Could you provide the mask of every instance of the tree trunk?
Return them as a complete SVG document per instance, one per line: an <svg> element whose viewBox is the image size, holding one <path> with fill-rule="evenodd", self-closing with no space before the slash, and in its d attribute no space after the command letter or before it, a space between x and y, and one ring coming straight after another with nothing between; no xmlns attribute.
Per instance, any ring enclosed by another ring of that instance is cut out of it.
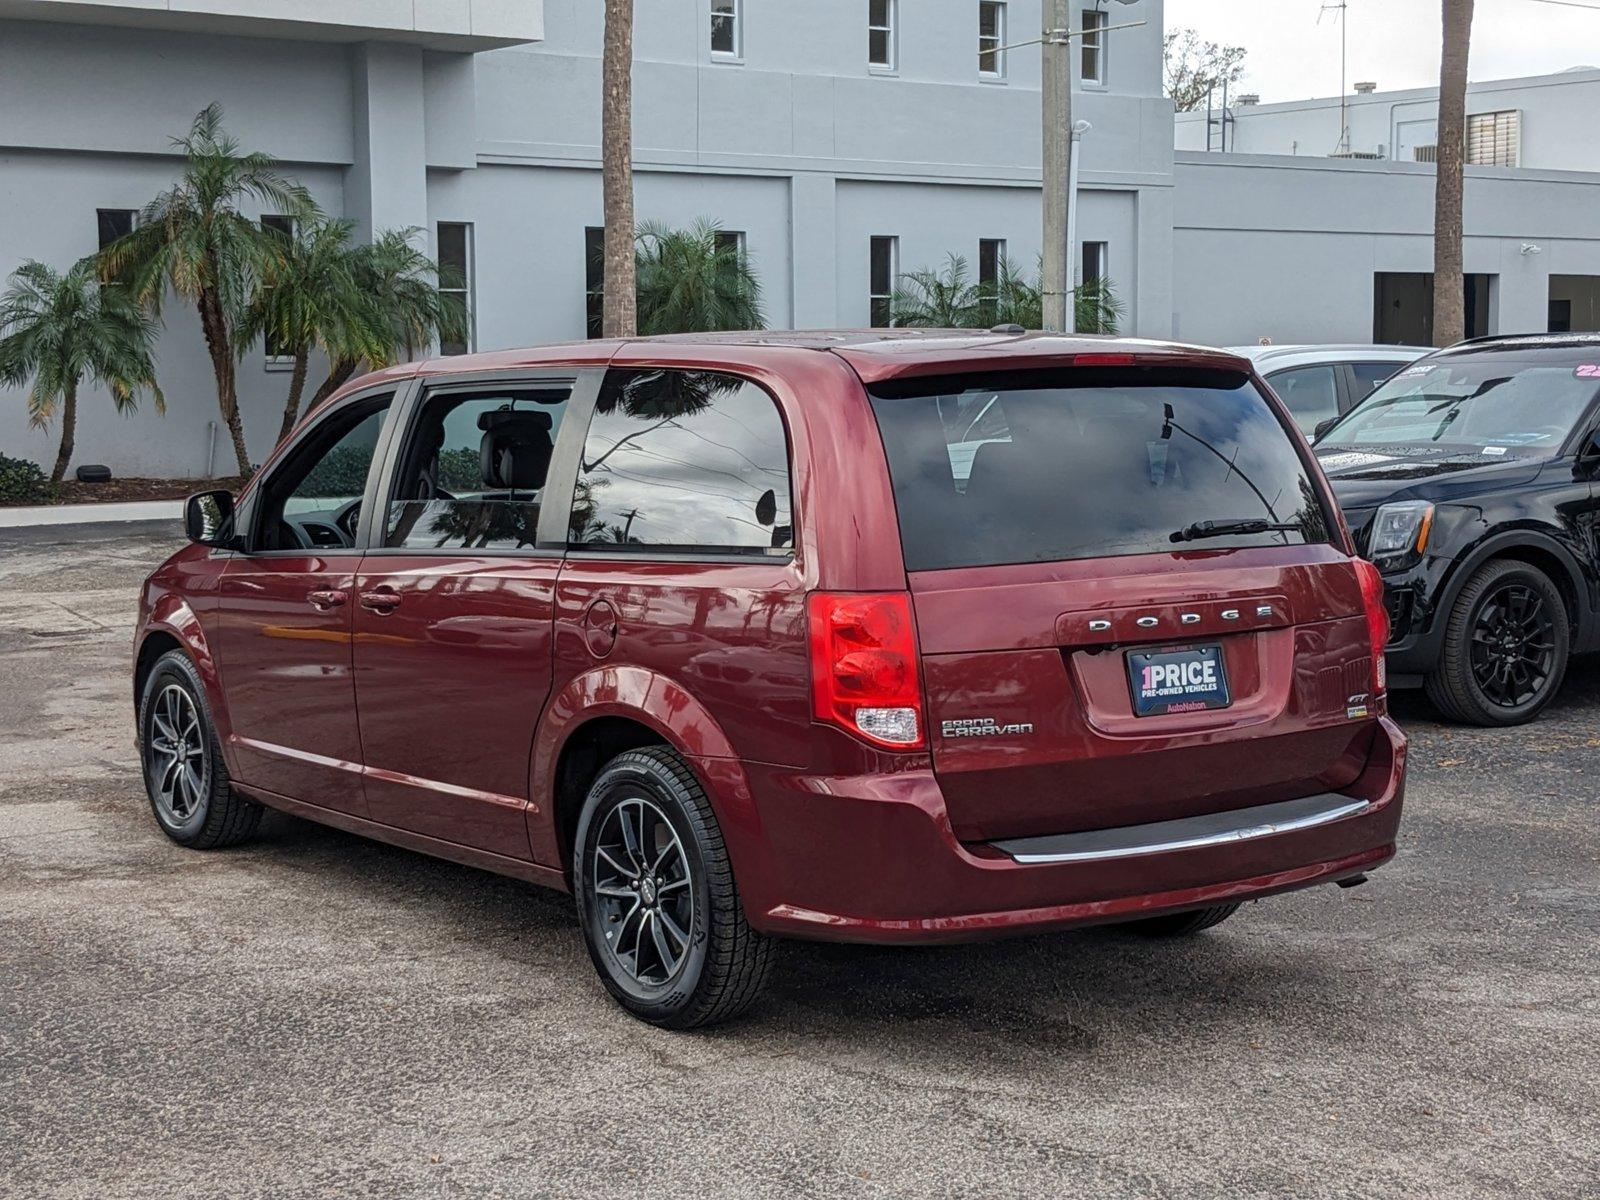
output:
<svg viewBox="0 0 1600 1200"><path fill-rule="evenodd" d="M355 372L358 365L355 361L341 360L332 365L329 374L313 396L310 407L314 409L346 383Z"/></svg>
<svg viewBox="0 0 1600 1200"><path fill-rule="evenodd" d="M240 476L250 475L250 460L244 438L241 418L238 408L235 363L229 330L219 297L212 288L202 288L198 302L202 326L214 370L220 411L233 443Z"/></svg>
<svg viewBox="0 0 1600 1200"><path fill-rule="evenodd" d="M60 483L63 479L74 450L75 440L77 388L75 381L66 388L63 398L62 436L58 455L51 474L51 483Z"/></svg>
<svg viewBox="0 0 1600 1200"><path fill-rule="evenodd" d="M288 437L293 430L297 422L308 373L309 353L307 348L301 347L296 351L288 398L277 444L281 445Z"/></svg>
<svg viewBox="0 0 1600 1200"><path fill-rule="evenodd" d="M1437 146L1434 248L1434 292L1432 329L1434 346L1449 346L1465 337L1465 285L1463 255L1463 169L1465 149L1465 106L1474 0L1442 0L1443 36Z"/></svg>
<svg viewBox="0 0 1600 1200"><path fill-rule="evenodd" d="M605 337L633 337L636 333L635 228L631 133L631 77L634 7L633 0L605 0L605 19L603 69L602 148L604 222L603 332Z"/></svg>

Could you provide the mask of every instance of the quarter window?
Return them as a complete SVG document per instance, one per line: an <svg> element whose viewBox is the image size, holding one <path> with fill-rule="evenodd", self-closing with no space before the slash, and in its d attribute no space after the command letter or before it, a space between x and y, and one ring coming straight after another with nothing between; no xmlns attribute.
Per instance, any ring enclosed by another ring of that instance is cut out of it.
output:
<svg viewBox="0 0 1600 1200"><path fill-rule="evenodd" d="M868 64L877 70L892 71L896 66L895 23L896 11L896 0L868 0Z"/></svg>
<svg viewBox="0 0 1600 1200"><path fill-rule="evenodd" d="M1003 77L1005 67L1005 4L999 0L980 0L978 8L978 65L980 75L993 78Z"/></svg>
<svg viewBox="0 0 1600 1200"><path fill-rule="evenodd" d="M711 14L711 51L714 56L738 58L742 53L741 0L710 0Z"/></svg>
<svg viewBox="0 0 1600 1200"><path fill-rule="evenodd" d="M870 239L869 287L870 325L875 328L890 327L893 323L893 294L897 270L898 238L889 236L875 236Z"/></svg>
<svg viewBox="0 0 1600 1200"><path fill-rule="evenodd" d="M794 545L786 432L774 401L761 387L727 374L648 369L610 372L600 396L581 456L569 526L571 545L581 549L622 549L650 553L787 555Z"/></svg>
<svg viewBox="0 0 1600 1200"><path fill-rule="evenodd" d="M388 548L443 551L518 550L535 545L541 505L555 441L572 390L569 383L547 386L434 394L426 400L403 457L388 509L384 543Z"/></svg>
<svg viewBox="0 0 1600 1200"><path fill-rule="evenodd" d="M1085 10L1082 15L1081 56L1081 78L1084 83L1104 84L1106 47L1105 30L1108 23L1107 14L1103 11Z"/></svg>

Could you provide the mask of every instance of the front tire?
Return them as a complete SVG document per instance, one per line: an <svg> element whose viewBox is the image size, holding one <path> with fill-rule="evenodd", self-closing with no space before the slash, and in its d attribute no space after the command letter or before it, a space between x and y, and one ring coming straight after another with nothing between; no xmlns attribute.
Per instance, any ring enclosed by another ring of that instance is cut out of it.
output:
<svg viewBox="0 0 1600 1200"><path fill-rule="evenodd" d="M235 793L222 756L205 690L196 669L185 653L173 649L157 660L145 682L138 713L141 762L147 794L157 823L171 840L192 849L214 849L241 843L253 835L262 816L263 807Z"/></svg>
<svg viewBox="0 0 1600 1200"><path fill-rule="evenodd" d="M1483 565L1469 578L1449 615L1438 665L1425 681L1426 694L1443 715L1458 722L1488 727L1514 726L1534 720L1555 696L1565 675L1570 652L1570 625L1561 592L1542 570L1517 560L1496 560Z"/></svg>
<svg viewBox="0 0 1600 1200"><path fill-rule="evenodd" d="M775 943L752 930L746 920L720 830L703 788L680 755L664 747L650 747L621 754L604 767L589 790L574 839L573 877L580 919L590 954L605 987L627 1011L646 1021L671 1030L702 1027L736 1017L755 1001L770 972L775 955Z"/></svg>

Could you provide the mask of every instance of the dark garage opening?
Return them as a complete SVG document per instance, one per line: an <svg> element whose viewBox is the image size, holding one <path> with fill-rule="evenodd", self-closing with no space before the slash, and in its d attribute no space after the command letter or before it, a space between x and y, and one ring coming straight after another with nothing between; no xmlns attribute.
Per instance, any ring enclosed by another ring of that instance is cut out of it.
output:
<svg viewBox="0 0 1600 1200"><path fill-rule="evenodd" d="M1600 276L1550 275L1549 280L1549 316L1548 331L1554 333L1579 332L1600 332Z"/></svg>
<svg viewBox="0 0 1600 1200"><path fill-rule="evenodd" d="M1433 314L1434 286L1432 273L1406 272L1377 272L1375 276L1374 341L1380 344L1431 346L1433 342ZM1465 337L1480 337L1489 334L1489 315L1493 274L1469 274L1464 277L1465 315Z"/></svg>

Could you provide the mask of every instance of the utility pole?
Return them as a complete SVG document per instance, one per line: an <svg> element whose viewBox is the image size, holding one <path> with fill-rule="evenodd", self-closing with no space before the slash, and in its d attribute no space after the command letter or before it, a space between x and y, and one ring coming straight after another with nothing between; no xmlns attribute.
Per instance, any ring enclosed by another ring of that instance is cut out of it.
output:
<svg viewBox="0 0 1600 1200"><path fill-rule="evenodd" d="M1043 65L1042 87L1043 123L1042 171L1043 205L1042 325L1045 331L1071 333L1074 329L1070 268L1072 255L1068 240L1070 194L1069 190L1072 120L1072 67L1070 53L1070 0L1044 0L1045 24L1041 45Z"/></svg>

